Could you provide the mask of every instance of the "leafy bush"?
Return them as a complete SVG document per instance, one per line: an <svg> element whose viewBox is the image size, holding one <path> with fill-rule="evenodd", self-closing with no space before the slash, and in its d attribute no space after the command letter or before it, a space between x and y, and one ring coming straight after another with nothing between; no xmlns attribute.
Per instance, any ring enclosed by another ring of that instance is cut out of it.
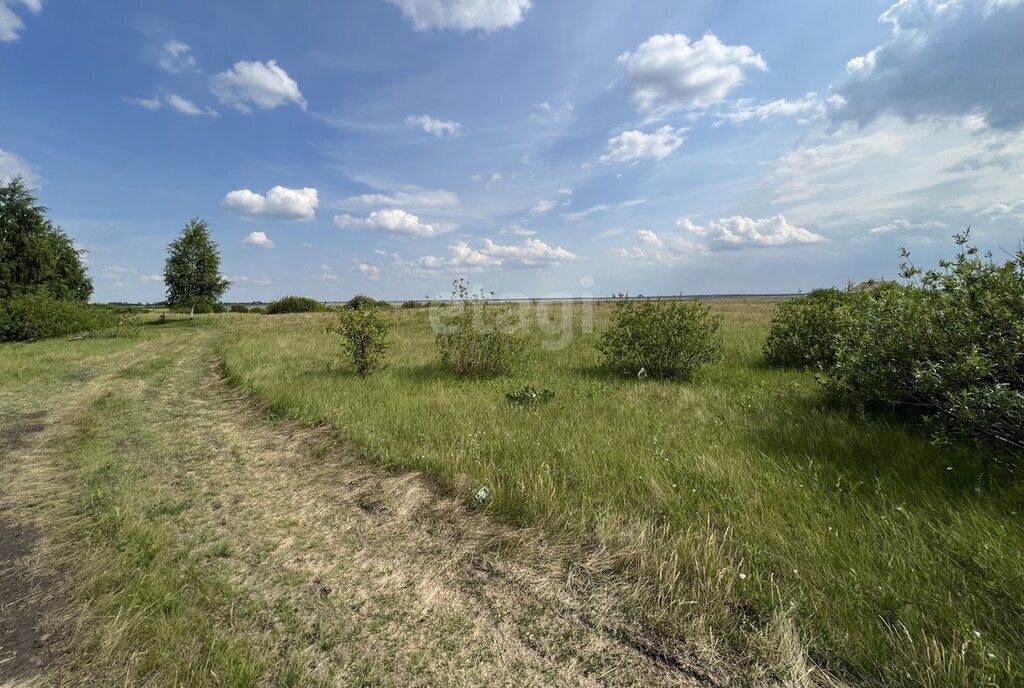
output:
<svg viewBox="0 0 1024 688"><path fill-rule="evenodd" d="M530 340L518 330L514 304L494 304L489 296L481 292L471 295L467 282L462 279L454 281L451 302L452 308L437 312L442 314L439 331L436 336L436 343L439 349L442 365L460 375L472 377L491 377L506 374L516 368L523 360Z"/></svg>
<svg viewBox="0 0 1024 688"><path fill-rule="evenodd" d="M772 366L799 368L830 368L835 362L837 342L845 315L844 309L854 298L854 294L834 289L817 289L800 298L785 301L777 307L771 323L771 327L763 348L765 360Z"/></svg>
<svg viewBox="0 0 1024 688"><path fill-rule="evenodd" d="M242 304L234 304L229 307L229 312L234 313L248 314L251 310L246 306Z"/></svg>
<svg viewBox="0 0 1024 688"><path fill-rule="evenodd" d="M416 309L425 308L430 306L430 302L428 301L407 300L402 303L401 306L402 309Z"/></svg>
<svg viewBox="0 0 1024 688"><path fill-rule="evenodd" d="M271 303L266 307L265 312L270 315L277 314L301 313L316 312L325 312L329 310L325 305L318 301L309 297L293 296L287 296Z"/></svg>
<svg viewBox="0 0 1024 688"><path fill-rule="evenodd" d="M940 261L938 269L922 271L904 262L903 273L908 282L906 286L888 284L858 296L850 312L850 325L840 332L835 364L822 381L831 392L863 407L879 405L908 410L923 417L941 439L953 438L987 446L1001 455L1024 455L1024 248L1003 265L993 262L991 255L981 258L965 233L955 237L960 252L953 261Z"/></svg>
<svg viewBox="0 0 1024 688"><path fill-rule="evenodd" d="M915 405L913 387L916 367L920 361L937 355L935 334L928 331L933 327L934 310L938 307L937 296L911 286L886 282L876 289L856 295L846 312L847 322L835 331L836 345L834 360L822 380L833 394L858 407Z"/></svg>
<svg viewBox="0 0 1024 688"><path fill-rule="evenodd" d="M39 294L23 294L0 301L0 340L17 341L43 339L103 330L116 326L119 316L111 310L97 306L92 306L76 301L59 300Z"/></svg>
<svg viewBox="0 0 1024 688"><path fill-rule="evenodd" d="M555 395L551 390L546 389L539 391L531 385L526 385L520 389L512 392L504 394L506 399L510 404L517 406L538 406L546 403L553 399Z"/></svg>
<svg viewBox="0 0 1024 688"><path fill-rule="evenodd" d="M694 301L629 301L618 301L613 314L611 326L602 336L599 348L610 368L637 376L644 370L649 377L690 379L702 365L716 361L720 358L722 346L718 333L722 319L712 314L709 307Z"/></svg>
<svg viewBox="0 0 1024 688"><path fill-rule="evenodd" d="M251 314L266 314L266 308L262 307L251 307L248 312Z"/></svg>
<svg viewBox="0 0 1024 688"><path fill-rule="evenodd" d="M356 373L363 376L384 367L386 354L391 345L388 337L391 327L391 321L377 308L362 308L358 309L346 309L339 312L337 323L328 330L341 335L345 353Z"/></svg>
<svg viewBox="0 0 1024 688"><path fill-rule="evenodd" d="M381 301L362 294L358 294L353 297L345 304L345 308L355 310L359 310L380 308L387 309L391 308L390 304L384 301Z"/></svg>

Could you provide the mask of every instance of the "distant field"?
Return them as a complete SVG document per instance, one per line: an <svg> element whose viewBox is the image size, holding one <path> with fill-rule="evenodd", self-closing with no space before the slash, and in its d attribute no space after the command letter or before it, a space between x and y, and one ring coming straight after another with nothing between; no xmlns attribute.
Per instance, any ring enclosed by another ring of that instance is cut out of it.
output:
<svg viewBox="0 0 1024 688"><path fill-rule="evenodd" d="M1016 685L1024 652L1024 502L1020 486L1000 484L986 494L977 492L979 457L968 451L936 447L922 433L895 420L859 417L826 406L812 374L767 369L761 363L760 348L775 301L768 299L728 299L712 304L725 318L726 358L689 384L633 379L601 371L595 335L586 333L589 305L544 306L545 322L564 322L569 311L576 330L565 349L539 350L522 371L506 379L459 381L439 368L427 311L394 311L396 344L389 370L365 380L354 377L338 360L338 341L324 330L333 316L224 317L223 362L229 377L289 417L332 424L367 457L393 468L422 470L466 500L483 484L491 489L490 512L516 524L541 526L616 553L622 576L634 582L624 597L638 620L690 638L706 656L741 656L772 664L813 662L851 681L888 685ZM554 401L536 410L516 409L503 396L525 384L554 391ZM592 316L598 333L609 315L608 306L598 306ZM538 341L558 341L551 325Z"/></svg>

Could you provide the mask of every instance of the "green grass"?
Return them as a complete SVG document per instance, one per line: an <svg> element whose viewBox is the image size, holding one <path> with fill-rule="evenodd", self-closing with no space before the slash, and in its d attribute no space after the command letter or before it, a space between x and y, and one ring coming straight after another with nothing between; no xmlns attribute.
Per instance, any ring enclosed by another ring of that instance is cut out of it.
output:
<svg viewBox="0 0 1024 688"><path fill-rule="evenodd" d="M390 369L363 380L344 369L337 337L324 332L331 315L225 319L223 357L229 376L288 416L332 424L368 457L394 468L422 470L468 501L480 485L488 484L493 498L487 509L512 523L536 525L619 552L620 575L631 581L638 617L670 633L685 633L709 657L739 657L784 668L806 657L847 680L880 685L1014 685L1023 680L1019 658L1024 656L1024 501L1020 485L1006 480L985 493L977 491L979 456L968 451L936 447L922 433L895 420L861 417L827 406L811 374L766 369L759 354L773 303L764 301L721 301L714 308L724 316L725 358L687 384L630 379L605 373L582 311L573 311L576 334L560 351L540 348L519 373L494 380L461 381L439 368L427 310L394 310L395 340ZM534 409L519 409L505 402L505 394L526 384L556 392L552 402ZM608 307L597 308L595 330L608 320Z"/></svg>
<svg viewBox="0 0 1024 688"><path fill-rule="evenodd" d="M42 539L36 556L41 566L61 572L62 585L57 591L61 634L71 647L65 662L54 662L48 679L57 684L221 685L256 686L262 673L264 648L254 647L233 619L245 619L254 607L220 568L191 554L197 544L179 530L174 518L188 519L189 497L181 479L174 480L190 463L205 460L201 450L189 438L167 441L181 431L153 422L143 377L163 376L152 383L158 387L173 383L166 370L172 359L157 355L173 345L159 340L142 349L137 338L99 338L76 341L57 340L0 346L0 432L23 413L39 412L51 439L33 453L35 459L8 476L8 496L21 498L21 513L32 518ZM229 556L224 542L210 544L211 557ZM175 328L168 327L150 336L174 340ZM232 618L226 616L223 601L230 601Z"/></svg>

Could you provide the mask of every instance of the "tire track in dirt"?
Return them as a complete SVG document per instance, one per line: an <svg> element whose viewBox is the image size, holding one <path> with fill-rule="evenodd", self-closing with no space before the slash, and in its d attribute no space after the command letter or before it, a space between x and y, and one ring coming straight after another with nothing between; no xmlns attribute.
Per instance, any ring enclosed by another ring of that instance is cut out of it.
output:
<svg viewBox="0 0 1024 688"><path fill-rule="evenodd" d="M66 432L75 414L100 394L105 382L129 366L145 359L154 346L151 340L104 361L99 369L93 362L67 371L61 396L49 398L46 408L32 408L31 395L7 394L0 396L0 550L0 686L37 686L37 679L51 664L59 662L67 636L66 630L55 620L69 605L65 582L59 572L38 563L35 557L42 533L25 506L25 494L20 501L13 500L10 492L17 492L21 475L19 469ZM48 499L47 494L33 493L31 499Z"/></svg>

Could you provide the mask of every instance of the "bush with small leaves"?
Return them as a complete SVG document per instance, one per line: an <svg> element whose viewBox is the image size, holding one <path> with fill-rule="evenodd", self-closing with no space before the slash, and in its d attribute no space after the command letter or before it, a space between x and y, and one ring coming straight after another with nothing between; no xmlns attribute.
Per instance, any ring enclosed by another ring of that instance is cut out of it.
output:
<svg viewBox="0 0 1024 688"><path fill-rule="evenodd" d="M308 297L294 296L287 296L269 304L265 310L267 315L319 312L325 312L329 310L324 304L314 299Z"/></svg>
<svg viewBox="0 0 1024 688"><path fill-rule="evenodd" d="M855 297L854 293L833 289L816 289L802 297L785 301L778 306L773 317L769 333L763 346L765 361L771 366L797 368L828 368L834 365L838 338L846 318L845 309Z"/></svg>
<svg viewBox="0 0 1024 688"><path fill-rule="evenodd" d="M250 312L250 309L246 306L242 304L234 304L229 307L229 312L234 313L246 314Z"/></svg>
<svg viewBox="0 0 1024 688"><path fill-rule="evenodd" d="M345 304L345 308L356 310L372 309L376 308L381 309L387 309L392 308L390 304L362 294L358 294L353 297Z"/></svg>
<svg viewBox="0 0 1024 688"><path fill-rule="evenodd" d="M430 306L430 302L428 301L407 300L401 304L401 309L416 309L425 308Z"/></svg>
<svg viewBox="0 0 1024 688"><path fill-rule="evenodd" d="M494 304L491 296L483 292L471 293L467 282L463 279L454 281L450 308L442 310L436 340L443 366L459 375L470 377L494 377L509 373L523 362L530 340L523 332L514 304Z"/></svg>
<svg viewBox="0 0 1024 688"><path fill-rule="evenodd" d="M959 252L955 259L940 261L939 268L923 271L904 261L903 272L907 285L885 284L859 295L849 310L851 322L840 331L835 364L822 379L828 391L861 407L883 406L901 409L923 418L941 440L955 439L985 446L1002 460L1024 458L1024 249L1002 264L978 255L966 232L955 237Z"/></svg>
<svg viewBox="0 0 1024 688"><path fill-rule="evenodd" d="M24 294L0 300L0 340L17 341L34 340L103 331L116 325L120 315L111 310L100 306L93 306L77 301L59 300L40 294Z"/></svg>
<svg viewBox="0 0 1024 688"><path fill-rule="evenodd" d="M341 335L344 352L354 371L361 376L365 376L384 367L386 363L386 356L391 344L388 337L392 324L389 318L377 308L365 308L361 309L346 309L339 311L338 320L328 331Z"/></svg>
<svg viewBox="0 0 1024 688"><path fill-rule="evenodd" d="M626 300L617 302L610 327L602 336L599 348L609 368L636 377L642 370L651 378L691 379L701 366L720 360L722 347L719 331L722 318L711 313L710 308L697 301L673 300L669 301Z"/></svg>

